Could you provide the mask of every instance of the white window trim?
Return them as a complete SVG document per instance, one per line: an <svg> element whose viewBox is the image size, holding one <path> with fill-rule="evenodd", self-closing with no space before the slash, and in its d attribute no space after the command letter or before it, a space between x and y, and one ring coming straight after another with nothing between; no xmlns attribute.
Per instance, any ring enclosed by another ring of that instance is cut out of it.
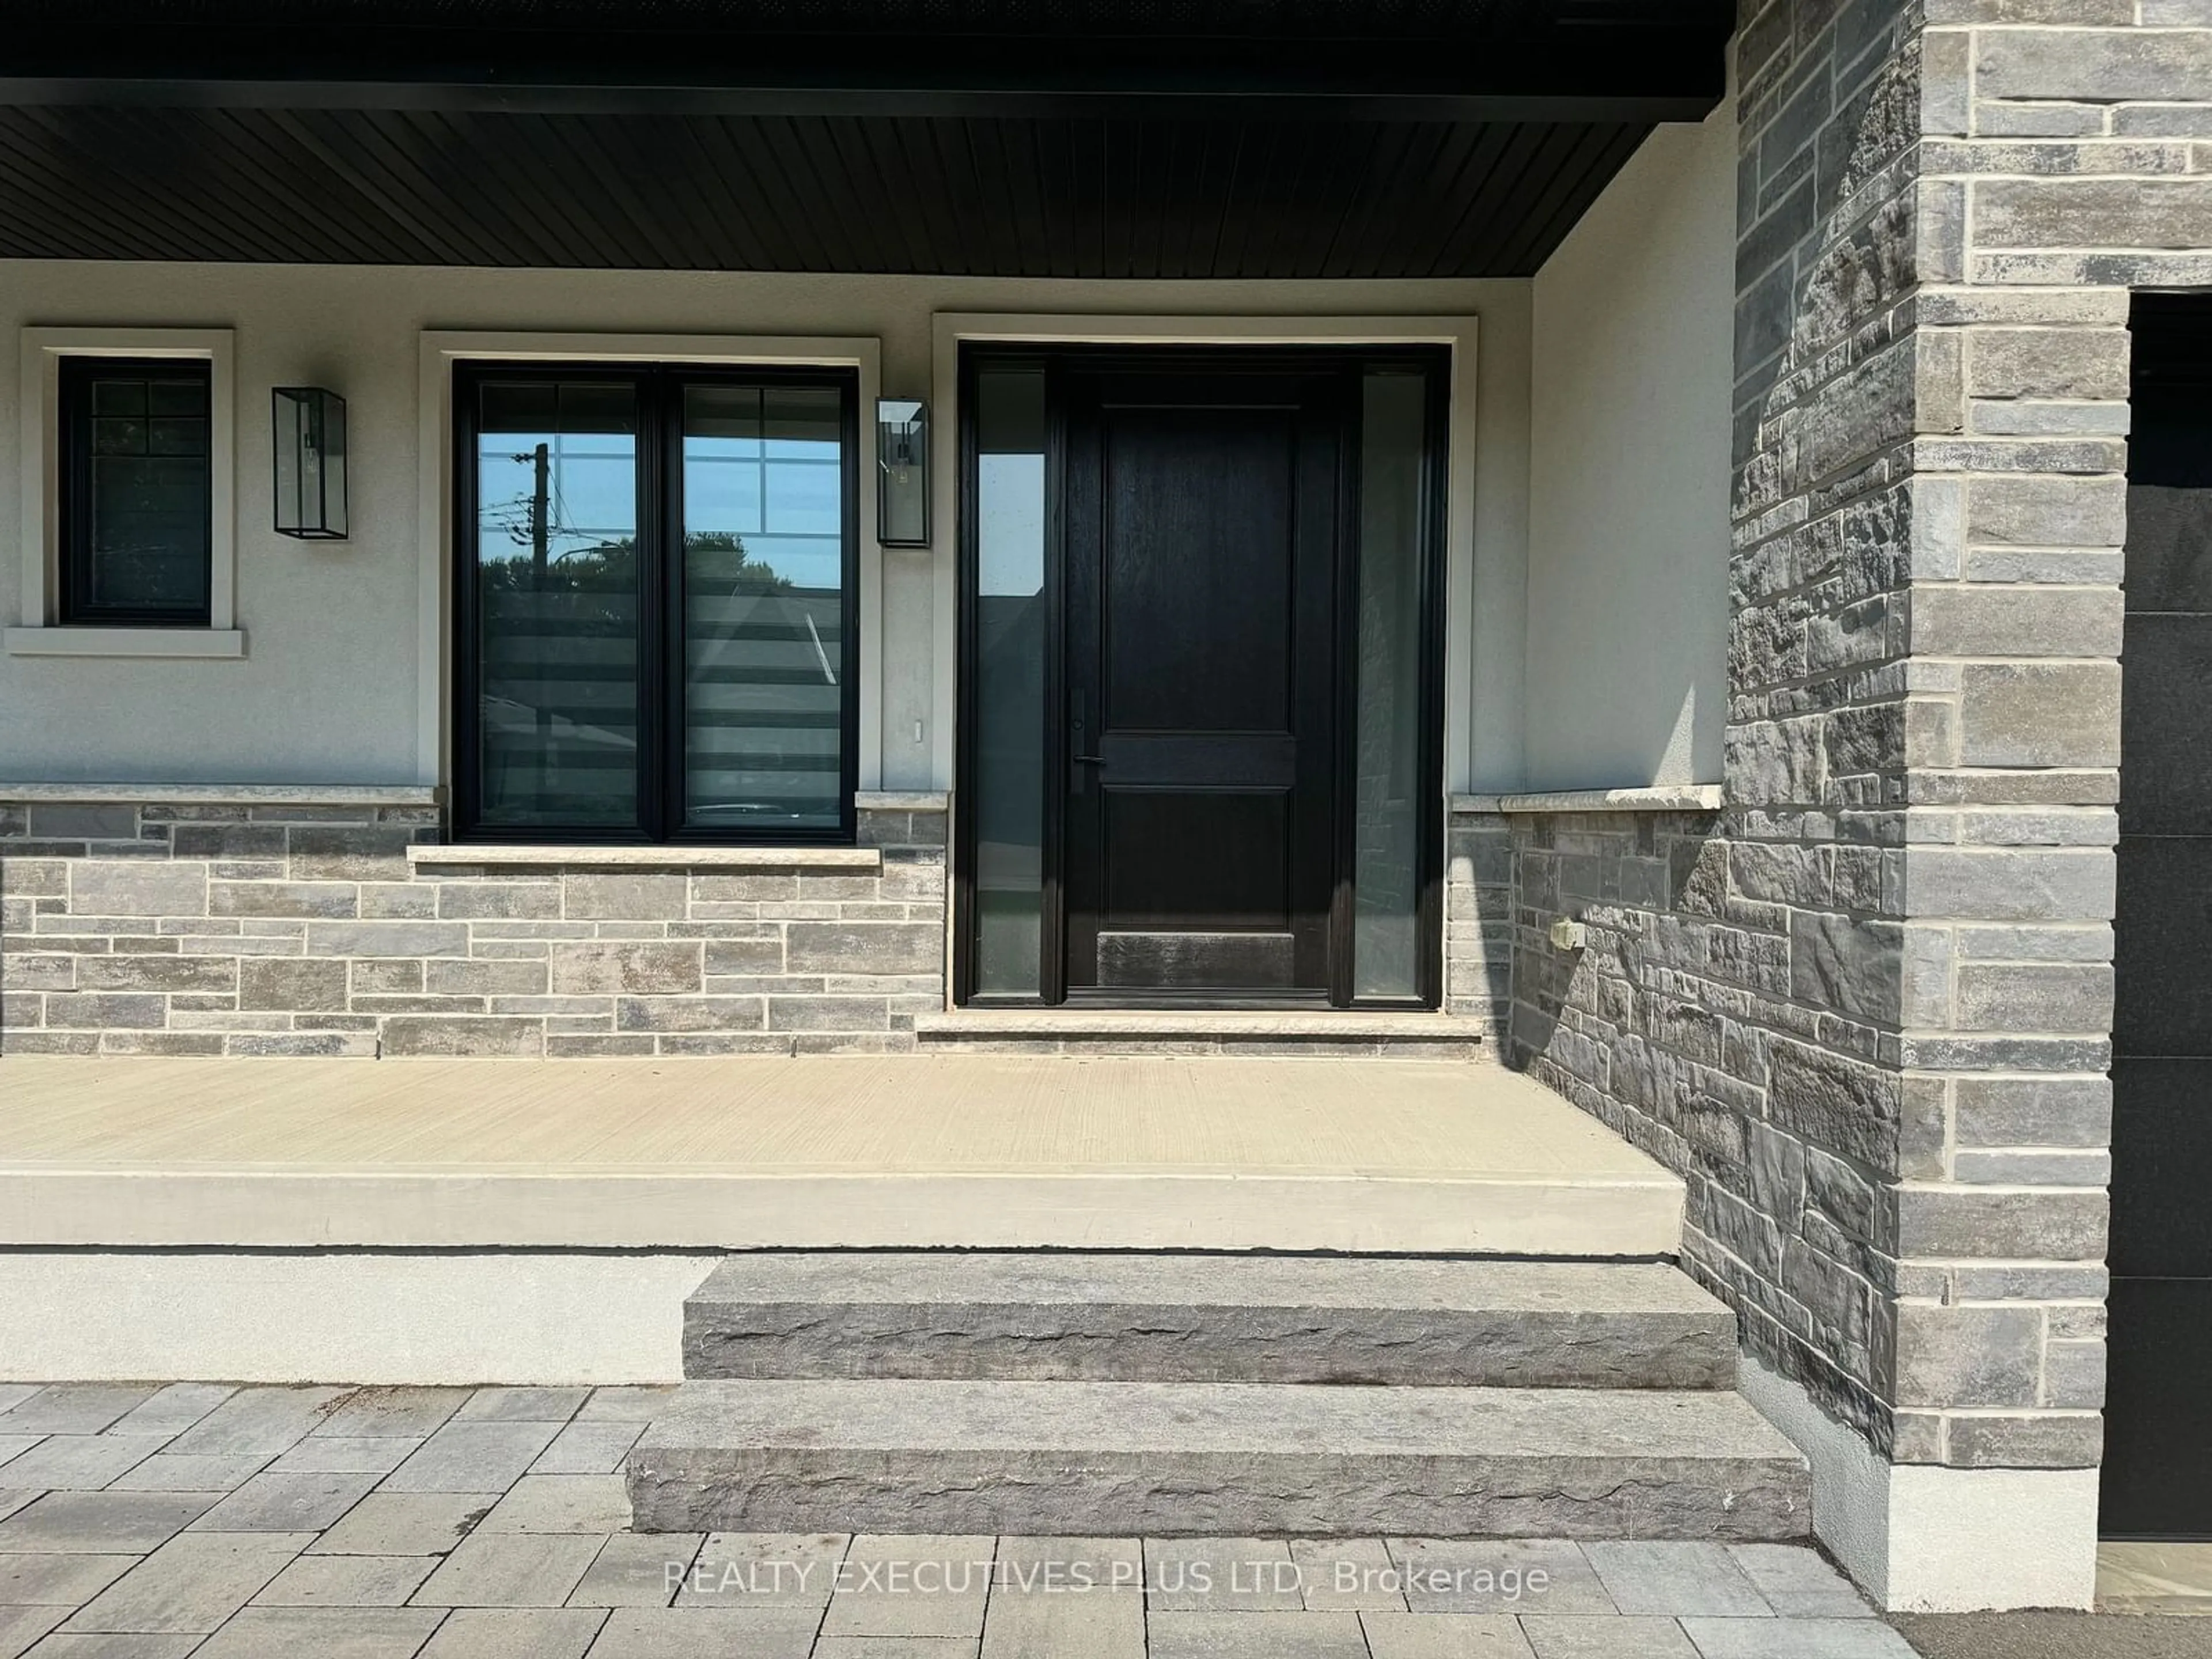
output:
<svg viewBox="0 0 2212 1659"><path fill-rule="evenodd" d="M5 630L4 650L12 654L237 659L245 653L244 635L236 627L236 495L234 331L230 329L32 327L21 330L19 394L21 421L21 623ZM210 363L210 621L208 627L71 627L59 624L61 467L59 372L64 357L195 358Z"/></svg>
<svg viewBox="0 0 2212 1659"><path fill-rule="evenodd" d="M958 433L958 349L966 342L1133 344L1443 345L1450 348L1445 543L1444 782L1447 792L1464 792L1473 774L1474 667L1478 659L1516 652L1525 612L1520 574L1494 551L1479 561L1474 495L1477 459L1477 319L1474 315L1309 316L1076 315L943 312L933 316L934 428L941 434ZM957 561L948 555L936 559L934 641L936 729L931 759L936 782L949 788L955 774L954 735L957 684ZM953 508L959 501L959 446L948 439L934 446L936 500ZM957 532L951 509L933 518L933 536L949 538Z"/></svg>
<svg viewBox="0 0 2212 1659"><path fill-rule="evenodd" d="M425 331L420 337L418 428L418 781L427 785L444 782L450 764L451 606L454 490L452 473L453 366L459 361L659 362L726 366L809 366L852 368L858 377L859 653L857 789L866 793L880 786L882 745L882 551L877 538L874 404L880 391L880 340L872 337L791 337Z"/></svg>

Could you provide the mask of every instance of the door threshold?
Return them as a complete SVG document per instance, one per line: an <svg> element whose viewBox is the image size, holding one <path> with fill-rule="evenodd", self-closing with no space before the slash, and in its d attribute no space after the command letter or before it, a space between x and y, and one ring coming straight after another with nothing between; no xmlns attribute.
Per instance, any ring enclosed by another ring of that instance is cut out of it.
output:
<svg viewBox="0 0 2212 1659"><path fill-rule="evenodd" d="M1484 1020L1431 1012L1370 1012L1329 1009L1255 1010L1062 1007L1014 1010L966 1009L917 1018L916 1038L923 1048L999 1048L1032 1052L1042 1050L1140 1053L1214 1052L1396 1054L1406 1057L1472 1057L1487 1041Z"/></svg>

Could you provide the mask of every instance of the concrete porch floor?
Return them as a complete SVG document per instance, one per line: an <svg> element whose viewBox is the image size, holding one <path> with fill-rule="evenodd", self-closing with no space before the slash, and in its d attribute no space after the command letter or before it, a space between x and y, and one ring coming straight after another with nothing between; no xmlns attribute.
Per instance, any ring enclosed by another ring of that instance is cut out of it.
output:
<svg viewBox="0 0 2212 1659"><path fill-rule="evenodd" d="M781 1247L1160 1248L1649 1256L1679 1247L1681 1182L1559 1097L1494 1065L1348 1059L925 1056L611 1061L42 1059L0 1060L0 1246L680 1250Z"/></svg>

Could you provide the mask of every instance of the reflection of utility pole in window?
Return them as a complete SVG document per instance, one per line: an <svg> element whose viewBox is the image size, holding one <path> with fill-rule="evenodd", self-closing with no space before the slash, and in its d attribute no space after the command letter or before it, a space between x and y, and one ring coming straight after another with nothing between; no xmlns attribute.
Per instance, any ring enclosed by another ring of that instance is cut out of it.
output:
<svg viewBox="0 0 2212 1659"><path fill-rule="evenodd" d="M819 661L826 683L832 686L836 685L837 681L819 635L817 628L811 613L803 613L806 625Z"/></svg>
<svg viewBox="0 0 2212 1659"><path fill-rule="evenodd" d="M532 456L534 471L530 527L533 573L532 595L543 629L544 607L549 602L546 586L550 562L550 446L543 441L535 446ZM550 792L554 770L552 712L548 703L547 690L551 683L550 665L543 659L552 641L541 632L538 681L532 693L537 733L538 797L542 799Z"/></svg>

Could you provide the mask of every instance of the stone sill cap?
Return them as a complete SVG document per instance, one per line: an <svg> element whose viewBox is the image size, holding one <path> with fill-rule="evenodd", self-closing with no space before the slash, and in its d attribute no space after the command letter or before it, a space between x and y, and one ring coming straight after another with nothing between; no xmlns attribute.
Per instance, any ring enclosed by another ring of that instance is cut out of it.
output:
<svg viewBox="0 0 2212 1659"><path fill-rule="evenodd" d="M475 844L417 844L406 848L410 866L696 869L832 869L878 871L884 864L880 849L873 847L747 847L663 845L600 847L563 845Z"/></svg>
<svg viewBox="0 0 2212 1659"><path fill-rule="evenodd" d="M1460 794L1451 797L1450 810L1456 813L1486 813L1717 811L1723 805L1723 785L1712 783L1496 794Z"/></svg>
<svg viewBox="0 0 2212 1659"><path fill-rule="evenodd" d="M0 782L0 801L49 804L209 805L426 807L439 805L442 792L435 786L410 785L139 784L109 782Z"/></svg>
<svg viewBox="0 0 2212 1659"><path fill-rule="evenodd" d="M921 791L858 791L854 798L856 810L861 811L910 812L943 812L949 810L950 796L945 792Z"/></svg>

